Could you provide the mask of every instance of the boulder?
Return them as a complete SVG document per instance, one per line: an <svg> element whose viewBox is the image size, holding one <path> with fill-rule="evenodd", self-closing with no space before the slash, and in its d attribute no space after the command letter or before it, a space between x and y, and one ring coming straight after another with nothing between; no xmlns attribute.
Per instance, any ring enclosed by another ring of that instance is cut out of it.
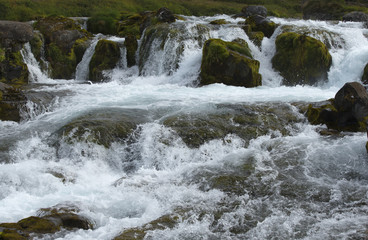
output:
<svg viewBox="0 0 368 240"><path fill-rule="evenodd" d="M120 48L117 42L115 42L108 40L100 40L95 47L95 51L90 62L89 67L90 70L89 75L89 79L93 82L100 82L104 80L103 71L107 70L111 70L116 67L120 59Z"/></svg>
<svg viewBox="0 0 368 240"><path fill-rule="evenodd" d="M247 17L249 17L255 15L264 16L262 17L267 17L267 10L264 6L258 5L250 5L252 6L247 6L242 9L241 11L244 15L242 16Z"/></svg>
<svg viewBox="0 0 368 240"><path fill-rule="evenodd" d="M28 83L29 77L28 66L24 63L21 51L14 51L7 49L0 48L0 82L6 83L15 87L19 87Z"/></svg>
<svg viewBox="0 0 368 240"><path fill-rule="evenodd" d="M203 50L203 54L201 66L200 81L200 85L206 85L214 83L223 83L228 85L250 87L255 87L261 85L262 76L259 73L259 62L253 59L249 48L245 41L243 42L226 42L219 39L210 39L205 42Z"/></svg>
<svg viewBox="0 0 368 240"><path fill-rule="evenodd" d="M307 113L308 120L313 124L326 124L328 128L340 131L366 131L368 116L368 95L366 90L359 82L351 82L345 84L336 94L334 99L332 99L326 102L310 104Z"/></svg>
<svg viewBox="0 0 368 240"><path fill-rule="evenodd" d="M270 38L273 34L277 26L276 25L276 24L267 18L259 15L252 15L246 19L246 25L247 23L250 27L252 32L260 32L264 33L264 36L268 38Z"/></svg>
<svg viewBox="0 0 368 240"><path fill-rule="evenodd" d="M159 22L162 22L171 23L176 21L176 19L172 12L168 9L164 7L162 8L161 8L157 11L156 16Z"/></svg>
<svg viewBox="0 0 368 240"><path fill-rule="evenodd" d="M291 32L286 32L278 36L276 40L276 52L272 60L272 64L275 69L280 72L284 79L284 84L290 86L301 84L312 85L319 81L327 79L327 74L332 63L332 58L328 51L327 47L320 41L311 37L304 35Z"/></svg>
<svg viewBox="0 0 368 240"><path fill-rule="evenodd" d="M21 220L16 223L0 223L0 239L8 240L21 239L30 239L42 237L45 234L52 234L64 229L70 230L75 229L82 229L87 230L93 228L93 224L86 218L77 214L77 212L73 209L69 210L65 208L61 210L55 207L48 209L40 209L40 216L32 216ZM48 213L44 214L45 211L48 211Z"/></svg>
<svg viewBox="0 0 368 240"><path fill-rule="evenodd" d="M68 123L56 132L57 138L59 140L61 136L68 142L91 142L109 148L113 142L123 141L128 138L131 133L137 128L137 125L146 122L145 111L134 109L122 109L110 108L106 109L94 110L86 113Z"/></svg>
<svg viewBox="0 0 368 240"><path fill-rule="evenodd" d="M303 17L304 19L325 20L340 20L345 13L345 9L344 8L340 3L339 1L319 0L308 0L303 3L302 7Z"/></svg>
<svg viewBox="0 0 368 240"><path fill-rule="evenodd" d="M343 21L362 22L368 22L368 14L362 12L356 11L355 11L344 15L342 18Z"/></svg>
<svg viewBox="0 0 368 240"><path fill-rule="evenodd" d="M218 20L214 20L210 22L210 24L215 25L222 25L230 23L224 19L216 19Z"/></svg>
<svg viewBox="0 0 368 240"><path fill-rule="evenodd" d="M0 47L7 49L10 48L12 52L18 51L22 49L22 45L27 42L28 42L32 39L33 35L33 29L31 25L27 23L18 22L10 21L0 21Z"/></svg>
<svg viewBox="0 0 368 240"><path fill-rule="evenodd" d="M70 79L74 77L76 67L80 60L81 60L86 47L80 49L80 46L86 46L80 43L82 42L86 42L93 36L85 30L81 29L80 25L75 21L69 18L54 16L39 19L35 24L35 28L41 32L44 38L45 53L46 59L50 64L50 77L57 79ZM79 46L78 50L74 49ZM78 51L78 58L76 55Z"/></svg>

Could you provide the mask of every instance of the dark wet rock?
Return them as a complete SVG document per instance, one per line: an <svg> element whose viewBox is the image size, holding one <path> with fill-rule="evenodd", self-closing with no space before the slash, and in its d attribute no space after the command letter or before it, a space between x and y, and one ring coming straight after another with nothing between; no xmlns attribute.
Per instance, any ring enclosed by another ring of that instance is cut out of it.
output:
<svg viewBox="0 0 368 240"><path fill-rule="evenodd" d="M74 77L76 66L82 58L83 54L86 49L86 44L81 44L88 41L92 37L91 34L81 28L79 24L73 20L68 18L53 16L39 19L35 24L35 28L41 32L44 38L45 53L46 59L50 64L50 74L52 78L59 79L70 79Z"/></svg>
<svg viewBox="0 0 368 240"><path fill-rule="evenodd" d="M332 63L332 58L328 51L327 47L320 41L308 36L291 32L286 32L278 36L276 40L276 53L272 60L273 67L284 77L284 84L291 86L300 84L301 85L313 85L320 81L327 80L327 73Z"/></svg>
<svg viewBox="0 0 368 240"><path fill-rule="evenodd" d="M136 129L138 125L147 121L146 116L146 112L142 110L132 109L127 109L110 108L106 109L103 109L91 111L82 115L82 116L76 118L56 132L60 139L60 135L68 142L72 143L76 141L81 142L89 142L101 145L107 148L110 147L113 142L121 142L128 138L129 135Z"/></svg>
<svg viewBox="0 0 368 240"><path fill-rule="evenodd" d="M130 35L125 38L124 46L125 45L127 53L126 52L127 58L127 66L130 67L136 65L136 54L138 47L138 42L135 36L131 35Z"/></svg>
<svg viewBox="0 0 368 240"><path fill-rule="evenodd" d="M335 96L335 98L325 102L310 104L307 113L308 120L313 124L326 124L328 128L334 129L340 131L366 131L366 128L368 116L368 95L366 90L359 82L350 82L352 83L347 83L339 90Z"/></svg>
<svg viewBox="0 0 368 240"><path fill-rule="evenodd" d="M245 18L252 16L257 15L265 17L267 17L267 10L264 6L258 5L250 5L252 6L247 6L242 9L241 12L242 13L242 17L247 17Z"/></svg>
<svg viewBox="0 0 368 240"><path fill-rule="evenodd" d="M89 64L89 68L90 70L89 75L89 79L94 82L100 82L104 80L103 71L107 70L111 70L116 67L120 59L120 48L118 43L108 40L100 40L95 47L95 51Z"/></svg>
<svg viewBox="0 0 368 240"><path fill-rule="evenodd" d="M263 32L251 32L247 34L249 38L256 46L260 47L262 44L263 39L265 35L264 34Z"/></svg>
<svg viewBox="0 0 368 240"><path fill-rule="evenodd" d="M145 237L148 231L157 230L171 229L175 227L179 222L179 216L174 214L175 215L168 215L170 214L162 216L161 217L146 224L141 227L132 228L124 230L120 235L114 238L114 240L143 240Z"/></svg>
<svg viewBox="0 0 368 240"><path fill-rule="evenodd" d="M27 23L18 22L10 21L0 21L0 47L7 49L9 49L13 52L21 50L23 44L28 42L32 39L33 35L33 29L31 25Z"/></svg>
<svg viewBox="0 0 368 240"><path fill-rule="evenodd" d="M176 19L172 12L168 9L164 7L158 10L156 14L158 21L162 22L171 23L176 21Z"/></svg>
<svg viewBox="0 0 368 240"><path fill-rule="evenodd" d="M368 14L367 14L363 12L355 11L344 15L342 18L343 21L347 21L360 22L368 22Z"/></svg>
<svg viewBox="0 0 368 240"><path fill-rule="evenodd" d="M262 77L259 73L259 62L253 59L248 45L244 42L239 43L235 41L231 42L226 42L219 39L211 39L206 41L203 50L203 54L201 66L200 83L202 85L206 85L216 83L223 83L229 85L249 87L253 87L260 86Z"/></svg>
<svg viewBox="0 0 368 240"><path fill-rule="evenodd" d="M363 74L361 80L364 85L367 85L368 83L368 64L367 64L364 69L363 72Z"/></svg>
<svg viewBox="0 0 368 240"><path fill-rule="evenodd" d="M57 232L63 229L61 228L70 230L77 229L85 229L85 230L93 228L93 224L86 218L77 214L79 212L74 209L66 209L68 208L61 209L55 208L43 209L39 210L42 214L38 216L32 216L21 220L16 223L0 223L0 239L8 240L29 239L36 237L42 237L43 234L52 234Z"/></svg>
<svg viewBox="0 0 368 240"><path fill-rule="evenodd" d="M26 102L26 98L21 90L15 88L6 84L0 82L0 120L5 121L13 121L18 122L22 119L21 118L20 110L22 107Z"/></svg>
<svg viewBox="0 0 368 240"><path fill-rule="evenodd" d="M303 18L305 19L326 20L340 20L345 13L345 10L343 6L337 1L329 1L313 0L309 0L304 2L302 6Z"/></svg>
<svg viewBox="0 0 368 240"><path fill-rule="evenodd" d="M207 113L196 113L180 114L163 119L163 124L168 127L172 128L181 138L185 142L188 147L196 148L209 141L216 139L221 139L225 141L225 137L230 134L234 134L243 139L246 145L250 140L259 136L267 134L271 131L277 131L284 135L288 135L294 123L302 121L292 109L289 105L277 104L275 105L218 105L217 108ZM286 127L290 125L291 128Z"/></svg>
<svg viewBox="0 0 368 240"><path fill-rule="evenodd" d="M22 55L20 51L13 51L0 48L0 82L6 83L15 87L19 87L28 83L29 75L28 68L26 64L24 63Z"/></svg>

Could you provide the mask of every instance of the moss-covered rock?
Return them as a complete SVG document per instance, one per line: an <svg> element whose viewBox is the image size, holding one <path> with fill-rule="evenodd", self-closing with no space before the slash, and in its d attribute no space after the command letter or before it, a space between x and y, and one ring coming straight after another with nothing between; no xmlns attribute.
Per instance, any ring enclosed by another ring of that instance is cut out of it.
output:
<svg viewBox="0 0 368 240"><path fill-rule="evenodd" d="M76 66L82 58L84 52L87 47L83 43L93 36L85 30L81 29L80 25L72 19L55 16L51 16L38 20L35 24L35 28L41 32L45 40L45 51L46 59L50 64L50 77L60 79L70 79L74 77Z"/></svg>
<svg viewBox="0 0 368 240"><path fill-rule="evenodd" d="M335 96L335 98L325 102L310 104L310 105L306 113L309 121L313 124L325 124L328 128L340 131L366 131L368 116L368 95L366 89L359 83L353 82L351 83L346 83L338 92Z"/></svg>
<svg viewBox="0 0 368 240"><path fill-rule="evenodd" d="M168 8L162 8L156 11L148 11L140 13L133 13L135 14L127 13L122 13L121 20L118 24L118 32L119 36L126 37L130 35L134 36L138 39L140 38L143 32L147 27L161 23L170 23L175 22L176 18Z"/></svg>
<svg viewBox="0 0 368 240"><path fill-rule="evenodd" d="M100 40L95 47L95 51L90 62L89 67L90 70L89 75L89 79L94 82L99 82L104 80L103 71L108 70L115 68L120 59L120 48L117 42L115 42L108 40Z"/></svg>
<svg viewBox="0 0 368 240"><path fill-rule="evenodd" d="M32 239L35 237L42 237L43 234L52 234L61 230L62 228L70 230L73 229L85 229L85 230L93 228L93 226L89 220L81 216L77 215L73 209L69 210L64 208L64 209L51 208L49 209L40 209L41 216L32 216L21 220L16 223L1 223L0 228L2 232L0 232L0 240L15 240Z"/></svg>
<svg viewBox="0 0 368 240"><path fill-rule="evenodd" d="M332 63L332 58L328 51L327 47L320 41L311 37L291 32L286 32L278 36L276 40L276 53L272 60L273 67L284 77L284 84L293 86L294 85L303 84L312 85L321 80L327 80L327 73Z"/></svg>
<svg viewBox="0 0 368 240"><path fill-rule="evenodd" d="M246 24L248 24L253 32L263 32L265 37L269 38L272 36L277 26L275 23L264 17L258 15L254 15L249 17L246 19Z"/></svg>
<svg viewBox="0 0 368 240"><path fill-rule="evenodd" d="M284 135L290 134L291 127L294 123L302 121L292 110L290 106L278 104L273 106L261 105L218 105L217 108L207 113L196 113L180 114L163 119L163 124L173 129L178 134L188 147L196 148L211 140L218 139L224 139L229 134L234 134L242 138L246 144L252 139L270 132L271 131L278 131Z"/></svg>
<svg viewBox="0 0 368 240"><path fill-rule="evenodd" d="M264 37L265 36L263 32L250 32L248 35L249 39L257 46L260 47L262 45L262 41Z"/></svg>
<svg viewBox="0 0 368 240"><path fill-rule="evenodd" d="M19 87L28 83L29 78L29 74L27 65L23 62L23 58L21 52L19 51L14 52L8 49L9 50L2 49L3 55L1 58L3 59L0 63L0 82L2 82L11 85L15 87Z"/></svg>
<svg viewBox="0 0 368 240"><path fill-rule="evenodd" d="M137 125L146 121L145 115L145 111L135 110L111 109L104 109L102 110L97 110L89 112L80 117L76 118L56 132L57 135L62 135L66 142L70 142L72 143L76 141L81 142L89 142L98 144L108 148L114 142L124 141L137 127Z"/></svg>
<svg viewBox="0 0 368 240"><path fill-rule="evenodd" d="M130 67L136 65L136 52L138 48L138 42L135 36L131 35L130 35L126 37L125 40L124 44L126 48L127 66Z"/></svg>
<svg viewBox="0 0 368 240"><path fill-rule="evenodd" d="M0 84L0 120L7 121L12 121L19 122L21 119L20 111L19 111L22 105L25 104L26 100L25 96L23 94L20 90L8 85L1 83Z"/></svg>
<svg viewBox="0 0 368 240"><path fill-rule="evenodd" d="M215 25L222 25L230 23L224 19L216 19L218 20L214 20L210 22L210 24Z"/></svg>
<svg viewBox="0 0 368 240"><path fill-rule="evenodd" d="M33 35L33 29L30 24L21 22L7 21L0 21L0 46L8 50L6 51L15 52L20 51L23 45L23 44L28 42L32 39Z"/></svg>
<svg viewBox="0 0 368 240"><path fill-rule="evenodd" d="M368 64L367 64L364 69L363 72L363 74L361 80L363 84L367 85L368 83Z"/></svg>
<svg viewBox="0 0 368 240"><path fill-rule="evenodd" d="M249 87L255 87L261 85L261 81L262 77L259 73L259 62L253 59L249 47L245 44L241 44L237 42L226 42L219 39L211 39L206 41L203 50L203 56L202 58L200 80L201 85L206 85L214 83L223 83L229 85Z"/></svg>

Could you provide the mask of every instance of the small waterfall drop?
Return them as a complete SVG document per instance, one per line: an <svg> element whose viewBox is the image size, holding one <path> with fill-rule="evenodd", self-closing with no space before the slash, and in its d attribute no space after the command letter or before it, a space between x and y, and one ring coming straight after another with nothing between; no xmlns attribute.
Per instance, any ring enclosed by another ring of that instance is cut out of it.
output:
<svg viewBox="0 0 368 240"><path fill-rule="evenodd" d="M21 52L23 59L27 66L30 74L30 82L35 82L40 83L47 82L50 80L47 75L43 72L42 71L38 62L35 58L31 50L31 47L29 43L26 43L21 51Z"/></svg>
<svg viewBox="0 0 368 240"><path fill-rule="evenodd" d="M99 34L95 36L90 45L85 52L81 61L77 66L76 69L76 80L81 80L83 81L88 80L89 70L89 64L93 56L95 49L96 46L99 40L100 40L102 36L103 35Z"/></svg>

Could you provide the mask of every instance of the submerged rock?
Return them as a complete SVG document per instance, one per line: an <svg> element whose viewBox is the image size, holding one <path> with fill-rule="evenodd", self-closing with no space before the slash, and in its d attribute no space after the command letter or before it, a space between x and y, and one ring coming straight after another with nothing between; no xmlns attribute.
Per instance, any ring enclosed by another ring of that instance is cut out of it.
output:
<svg viewBox="0 0 368 240"><path fill-rule="evenodd" d="M313 124L326 124L328 128L334 129L340 131L366 131L368 116L368 94L364 87L359 82L350 82L352 83L347 83L339 90L335 96L335 98L325 102L310 104L307 113L308 120Z"/></svg>
<svg viewBox="0 0 368 240"><path fill-rule="evenodd" d="M95 143L103 146L109 148L113 142L123 141L136 129L138 125L146 121L145 111L134 109L125 109L111 108L107 109L95 110L87 113L75 119L57 131L57 135L63 135L66 142L74 142L74 141Z"/></svg>
<svg viewBox="0 0 368 240"><path fill-rule="evenodd" d="M218 105L216 109L208 113L198 113L180 114L163 119L164 126L171 127L178 134L188 147L196 148L211 140L218 139L224 139L229 134L234 134L243 139L246 144L252 139L270 133L270 131L277 131L284 135L290 134L293 123L302 121L295 113L290 106L281 104L273 105Z"/></svg>
<svg viewBox="0 0 368 240"><path fill-rule="evenodd" d="M276 51L275 55L272 59L272 65L284 78L284 84L290 86L302 84L300 85L312 85L317 83L318 81L327 79L327 73L332 63L332 58L328 51L327 47L320 41L311 37L291 32L286 32L278 36L276 40Z"/></svg>
<svg viewBox="0 0 368 240"><path fill-rule="evenodd" d="M89 64L89 68L90 70L89 75L89 79L93 82L99 82L104 80L103 71L108 70L115 68L120 59L120 48L117 42L115 42L108 40L100 40L95 47L95 51Z"/></svg>
<svg viewBox="0 0 368 240"><path fill-rule="evenodd" d="M201 86L216 83L223 83L228 85L250 87L260 86L262 77L259 73L259 61L253 59L249 48L246 42L239 42L235 41L231 42L226 42L219 39L211 39L206 41L203 50L203 54L201 66L200 81Z"/></svg>

